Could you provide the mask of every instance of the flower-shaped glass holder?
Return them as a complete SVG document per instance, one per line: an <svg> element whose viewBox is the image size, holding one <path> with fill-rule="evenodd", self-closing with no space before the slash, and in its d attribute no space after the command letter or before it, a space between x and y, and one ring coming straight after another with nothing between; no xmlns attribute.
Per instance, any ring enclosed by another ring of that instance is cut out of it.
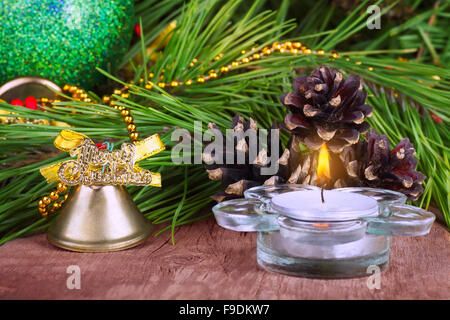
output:
<svg viewBox="0 0 450 320"><path fill-rule="evenodd" d="M236 199L223 202L216 205L213 209L216 220L219 225L229 230L250 232L259 231L270 231L279 229L278 218L278 214L270 209L270 200L273 196L293 191L310 190L318 190L318 188L313 186L307 186L292 184L291 185L269 186L270 187L262 186L251 188L244 192L245 199Z"/></svg>
<svg viewBox="0 0 450 320"><path fill-rule="evenodd" d="M257 257L259 265L268 270L291 275L318 278L338 278L368 276L368 266L377 265L383 270L387 267L389 258L390 235L399 235L416 236L428 233L434 220L434 215L422 209L405 204L406 198L403 194L388 190L365 188L349 188L335 189L335 191L355 193L367 197L369 211L350 211L342 210L338 213L344 218L331 219L328 211L314 222L313 215L305 211L308 206L303 196L314 191L318 192L318 188L313 186L293 185L262 186L249 189L244 194L246 198L227 201L217 204L213 209L218 224L225 228L237 231L249 231L258 232L257 247ZM292 212L292 199L299 199L297 212ZM371 202L376 201L373 213ZM344 201L346 207L353 206Z"/></svg>
<svg viewBox="0 0 450 320"><path fill-rule="evenodd" d="M281 184L283 185L269 186L260 186L254 187L249 189L244 192L244 197L248 199L258 199L264 203L270 203L270 200L275 196L285 193L295 191L315 190L319 190L319 188L315 186L308 185L294 184Z"/></svg>
<svg viewBox="0 0 450 320"><path fill-rule="evenodd" d="M368 217L364 219L368 222L367 232L374 234L381 234L399 236L420 236L428 233L435 218L433 214L417 207L405 204L407 198L404 194L390 190L370 188L357 188L351 187L347 188L336 189L338 191L356 193L366 195L372 197L378 201L379 213L378 217Z"/></svg>
<svg viewBox="0 0 450 320"><path fill-rule="evenodd" d="M213 208L214 214L217 222L221 227L235 231L245 232L264 231L278 230L279 228L277 220L278 216L277 214L267 214L264 210L265 204L257 199L235 199L220 203Z"/></svg>

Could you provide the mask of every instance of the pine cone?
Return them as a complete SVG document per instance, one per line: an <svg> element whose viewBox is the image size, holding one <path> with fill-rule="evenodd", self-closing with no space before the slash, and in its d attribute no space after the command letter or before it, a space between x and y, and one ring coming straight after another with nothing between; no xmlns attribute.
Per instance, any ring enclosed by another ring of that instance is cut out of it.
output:
<svg viewBox="0 0 450 320"><path fill-rule="evenodd" d="M426 176L419 172L415 171L418 161L414 156L416 152L408 138L402 139L391 151L389 142L386 135L378 135L374 129L368 135L365 141L346 148L342 154L342 160L345 162L348 175L355 180L357 185L378 188L388 189L404 193L408 198L408 200L416 200L423 192L423 188L422 184Z"/></svg>
<svg viewBox="0 0 450 320"><path fill-rule="evenodd" d="M222 182L224 190L216 193L213 197L217 202L242 197L244 191L252 187L260 185L271 185L283 182L282 178L276 175L272 176L262 175L261 169L268 166L272 150L271 143L269 134L267 146L263 146L259 143L257 156L252 158L249 152L249 138L244 136L241 140L235 137L233 141L234 149L234 164L227 164L227 156L226 143L224 143L222 153L219 157L223 164L217 164L217 163L206 165L206 170L210 179ZM255 130L256 135L258 129L256 121L251 118L246 123L241 116L237 115L232 119L232 130L237 131ZM207 146L202 155L203 160L207 163L211 162L216 156L215 152L206 153ZM237 164L238 152L244 153L245 164ZM210 130L219 128L211 122L208 126ZM280 150L276 150L281 154Z"/></svg>
<svg viewBox="0 0 450 320"><path fill-rule="evenodd" d="M292 133L298 135L305 144L312 150L318 150L323 143L327 143L328 148L333 152L340 153L344 147L358 142L361 133L367 132L371 126L364 119L372 115L372 107L364 103L368 94L362 90L361 82L359 76L351 76L344 80L342 73L322 66L313 71L310 76L303 75L296 77L293 82L294 92L290 92L280 97L281 102L292 112L287 114L283 122L284 127Z"/></svg>

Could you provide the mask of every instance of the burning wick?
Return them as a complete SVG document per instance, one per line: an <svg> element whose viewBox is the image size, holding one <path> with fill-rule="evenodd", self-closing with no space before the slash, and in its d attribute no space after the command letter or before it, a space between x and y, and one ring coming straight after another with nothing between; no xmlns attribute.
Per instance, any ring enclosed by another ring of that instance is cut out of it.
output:
<svg viewBox="0 0 450 320"><path fill-rule="evenodd" d="M323 184L321 188L321 200L323 204L325 202L324 197L324 189L326 186L326 184Z"/></svg>
<svg viewBox="0 0 450 320"><path fill-rule="evenodd" d="M329 155L326 144L323 144L320 149L317 169L318 183L321 184L321 199L323 204L325 202L323 192L324 194L324 189L327 185L327 184L330 180L330 174Z"/></svg>

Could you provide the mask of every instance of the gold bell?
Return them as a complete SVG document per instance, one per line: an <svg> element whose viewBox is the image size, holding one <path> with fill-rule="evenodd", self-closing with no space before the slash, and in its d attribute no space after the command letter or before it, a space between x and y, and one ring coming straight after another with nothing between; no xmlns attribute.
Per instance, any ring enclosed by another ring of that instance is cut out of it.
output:
<svg viewBox="0 0 450 320"><path fill-rule="evenodd" d="M146 241L153 230L152 226L139 210L126 190L120 185L94 186L78 185L64 204L55 220L49 228L47 234L48 241L55 246L68 250L82 252L105 252L122 250L136 246Z"/></svg>

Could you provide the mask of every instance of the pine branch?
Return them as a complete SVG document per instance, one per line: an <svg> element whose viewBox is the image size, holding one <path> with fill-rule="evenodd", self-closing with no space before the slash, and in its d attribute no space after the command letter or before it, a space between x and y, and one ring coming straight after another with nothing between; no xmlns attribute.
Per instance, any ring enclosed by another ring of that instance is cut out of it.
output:
<svg viewBox="0 0 450 320"><path fill-rule="evenodd" d="M114 97L131 110L142 137L158 131L169 149L140 163L143 168L161 172L163 177L163 188L128 187L139 208L154 223L168 224L165 231L206 216L197 212L211 201L210 196L221 188L216 182L209 181L202 165L191 164L175 165L171 160L170 151L175 142L170 141L171 128L185 128L192 132L194 121L202 121L204 131L208 122L214 122L222 129L229 128L232 115L238 113L247 118L251 116L264 128L269 128L274 121L282 121L285 111L278 98L281 93L291 91L292 69L303 70L325 63L346 72L360 75L366 83L374 83L385 88L394 88L402 100L390 100L390 93L366 89L371 93L369 100L376 108L372 123L379 131L387 134L392 142L396 142L402 137L408 137L414 141L420 160L420 168L428 177L425 194L421 200L424 206L433 203L440 207L449 223L448 200L446 196L448 171L448 136L450 71L426 64L400 62L388 57L393 52L373 52L347 51L337 59L316 55L297 55L275 54L239 67L224 76L208 82L163 89L155 85L151 91L142 86L147 80L156 83L195 79L214 69L250 55L252 46L257 50L278 41L296 26L290 21L282 22L281 16L275 12L257 12L265 1L257 1L237 20L241 1L234 0L223 3L205 0L192 2L181 7L180 1L162 1L157 14L150 25L142 18L144 51L140 42L135 45L126 57L127 62L140 52L146 64L135 66L134 84L130 85L129 98ZM0 236L0 244L13 238L44 230L50 221L39 217L36 204L39 197L48 192L55 185L47 185L38 170L41 166L68 158L64 153L44 159L36 158L36 153L43 155L54 149L52 140L62 128L49 125L14 124L0 126ZM92 95L93 104L73 101L57 103L55 107L47 109L45 113L0 103L0 109L16 113L8 117L38 119L66 122L74 129L97 140L112 139L118 143L127 140L127 131L118 113ZM325 48L331 48L349 37L355 28L359 28L366 21L347 19L335 30L329 31L323 26L314 34L301 36L296 39L320 43ZM153 63L145 51L145 46L158 36L159 32L150 30L153 25L161 26L160 31L173 19L172 12L176 12L177 27L173 31L157 62ZM414 104L432 112L443 121L441 126L434 123L427 112L418 112ZM155 1L143 1L139 10L149 15ZM31 158L31 163L14 167L18 162ZM186 173L188 178L186 191L181 183ZM108 75L111 80L123 84L116 76ZM199 62L189 67L195 57ZM369 58L370 53L378 55ZM221 59L214 60L221 53Z"/></svg>

